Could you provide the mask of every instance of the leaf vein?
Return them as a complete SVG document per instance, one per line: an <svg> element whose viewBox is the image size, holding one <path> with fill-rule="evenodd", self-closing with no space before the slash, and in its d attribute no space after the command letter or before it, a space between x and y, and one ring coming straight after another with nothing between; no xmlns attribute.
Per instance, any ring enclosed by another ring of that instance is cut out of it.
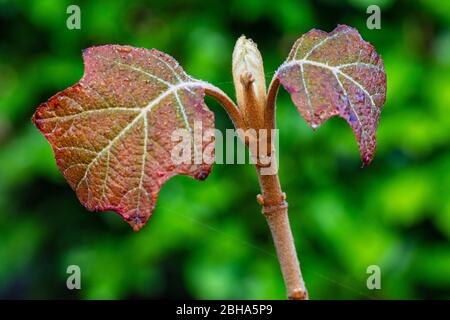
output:
<svg viewBox="0 0 450 320"><path fill-rule="evenodd" d="M90 168L94 163L98 161L99 157L105 152L109 150L114 144L118 140L129 130L136 124L143 115L150 111L156 105L171 94L184 87L195 86L200 84L200 82L186 82L172 87L168 90L161 94L156 98L148 103L148 105L144 108L141 111L125 128L120 131L118 135L111 140L97 155L88 165L84 175L80 180L77 185L77 190L81 184L86 178Z"/></svg>

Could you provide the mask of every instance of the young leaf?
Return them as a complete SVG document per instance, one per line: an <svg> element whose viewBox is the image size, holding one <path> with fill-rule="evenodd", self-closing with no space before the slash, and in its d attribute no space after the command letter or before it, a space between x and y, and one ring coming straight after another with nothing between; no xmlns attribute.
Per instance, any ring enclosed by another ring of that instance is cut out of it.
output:
<svg viewBox="0 0 450 320"><path fill-rule="evenodd" d="M237 41L235 45L232 57L232 72L234 84L236 91L236 97L238 105L241 110L245 110L247 106L244 90L245 90L242 84L243 78L250 74L253 80L251 83L258 106L264 106L266 98L266 91L265 76L262 57L255 43L251 39L247 39L245 36L241 36ZM260 110L254 110L254 112L259 113L262 111Z"/></svg>
<svg viewBox="0 0 450 320"><path fill-rule="evenodd" d="M356 137L364 164L368 165L373 158L376 142L376 130L379 120L380 112L386 97L386 78L383 62L373 46L363 40L357 30L341 24L336 29L329 33L313 29L296 41L285 63L281 65L277 72L276 76L284 87L291 95L293 102L310 126L314 129L327 119L333 116L338 115L346 120L351 127Z"/></svg>
<svg viewBox="0 0 450 320"><path fill-rule="evenodd" d="M47 103L41 104L33 117L34 123L52 145L58 167L83 204L90 210L115 210L137 231L147 222L155 206L158 193L163 183L176 174L188 175L203 181L211 171L211 164L204 163L196 164L192 158L190 164L176 164L172 161L171 152L177 141L172 141L172 131L178 128L185 128L193 142L194 122L200 121L203 131L214 127L213 114L204 103L204 92L207 84L189 77L174 59L160 51L134 48L127 46L109 45L89 48L83 52L85 72L81 80L76 84L50 98ZM202 141L194 145L204 148L212 141Z"/></svg>

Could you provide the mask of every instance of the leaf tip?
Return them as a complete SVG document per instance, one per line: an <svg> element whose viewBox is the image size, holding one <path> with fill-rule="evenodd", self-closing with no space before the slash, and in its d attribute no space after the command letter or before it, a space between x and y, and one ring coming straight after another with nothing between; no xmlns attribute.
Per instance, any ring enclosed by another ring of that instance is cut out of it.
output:
<svg viewBox="0 0 450 320"><path fill-rule="evenodd" d="M38 107L37 109L32 116L31 120L34 125L39 131L43 132L42 122L41 121L43 118L42 114L47 106L47 103L41 103Z"/></svg>
<svg viewBox="0 0 450 320"><path fill-rule="evenodd" d="M360 167L364 168L368 167L371 163L373 159L374 155L372 151L370 154L367 154L363 155L362 160L362 166Z"/></svg>
<svg viewBox="0 0 450 320"><path fill-rule="evenodd" d="M141 230L146 224L149 219L150 215L148 217L144 216L140 216L136 214L131 216L130 216L127 218L125 218L126 222L131 226L134 232L137 232Z"/></svg>
<svg viewBox="0 0 450 320"><path fill-rule="evenodd" d="M134 232L136 233L142 229L145 224L143 223L130 223L130 224L132 227Z"/></svg>
<svg viewBox="0 0 450 320"><path fill-rule="evenodd" d="M94 46L90 47L82 49L82 55L83 61L86 61L88 57L92 54L93 51L99 48L101 48L101 46Z"/></svg>
<svg viewBox="0 0 450 320"><path fill-rule="evenodd" d="M195 173L194 177L196 180L203 181L208 177L211 172L211 167L208 168L210 169L207 169L203 168L199 170L199 171Z"/></svg>

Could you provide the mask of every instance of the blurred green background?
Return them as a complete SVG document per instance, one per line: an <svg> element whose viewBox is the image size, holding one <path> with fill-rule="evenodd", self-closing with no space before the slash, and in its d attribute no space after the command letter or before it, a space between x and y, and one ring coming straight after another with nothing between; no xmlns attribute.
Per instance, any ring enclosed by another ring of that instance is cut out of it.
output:
<svg viewBox="0 0 450 320"><path fill-rule="evenodd" d="M384 60L388 79L388 95L378 132L378 148L372 166L363 169L353 134L343 119L332 118L314 134L300 117L285 91L280 89L277 118L280 129L280 177L290 205L290 218L306 282L312 299L401 299L450 298L450 2L434 0L412 1L339 0L305 1L288 0L204 1L15 1L0 0L0 25L2 32L0 43L0 298L63 298L86 299L135 298L201 298L284 299L285 291L269 231L254 196L259 192L254 169L249 165L215 165L210 178L201 183L187 177L175 177L163 187L155 212L146 227L137 234L115 213L88 213L57 170L50 147L43 137L32 125L30 119L37 106L59 91L77 82L83 74L81 49L95 45L122 44L159 49L175 57L189 74L217 85L234 98L231 74L231 55L235 40L243 33L256 41L263 55L266 73L269 78L286 57L295 39L312 28L330 31L339 23L358 28L364 39L374 45ZM66 290L67 265L80 265L82 274L81 290ZM376 264L382 268L381 290L367 290L367 266ZM381 6L381 30L368 30L366 9L371 3ZM81 7L81 30L68 30L66 8L71 3ZM216 126L223 130L233 127L221 107L211 99L206 101L216 114Z"/></svg>

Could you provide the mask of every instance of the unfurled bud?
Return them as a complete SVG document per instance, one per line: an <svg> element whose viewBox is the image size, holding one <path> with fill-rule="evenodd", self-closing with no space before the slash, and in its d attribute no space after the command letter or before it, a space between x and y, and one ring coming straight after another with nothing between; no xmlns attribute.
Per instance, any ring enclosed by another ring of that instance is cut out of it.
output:
<svg viewBox="0 0 450 320"><path fill-rule="evenodd" d="M266 98L266 88L264 71L262 57L255 43L250 39L246 39L245 36L241 36L237 41L234 50L232 60L232 71L238 106L244 113L255 112L262 114Z"/></svg>

